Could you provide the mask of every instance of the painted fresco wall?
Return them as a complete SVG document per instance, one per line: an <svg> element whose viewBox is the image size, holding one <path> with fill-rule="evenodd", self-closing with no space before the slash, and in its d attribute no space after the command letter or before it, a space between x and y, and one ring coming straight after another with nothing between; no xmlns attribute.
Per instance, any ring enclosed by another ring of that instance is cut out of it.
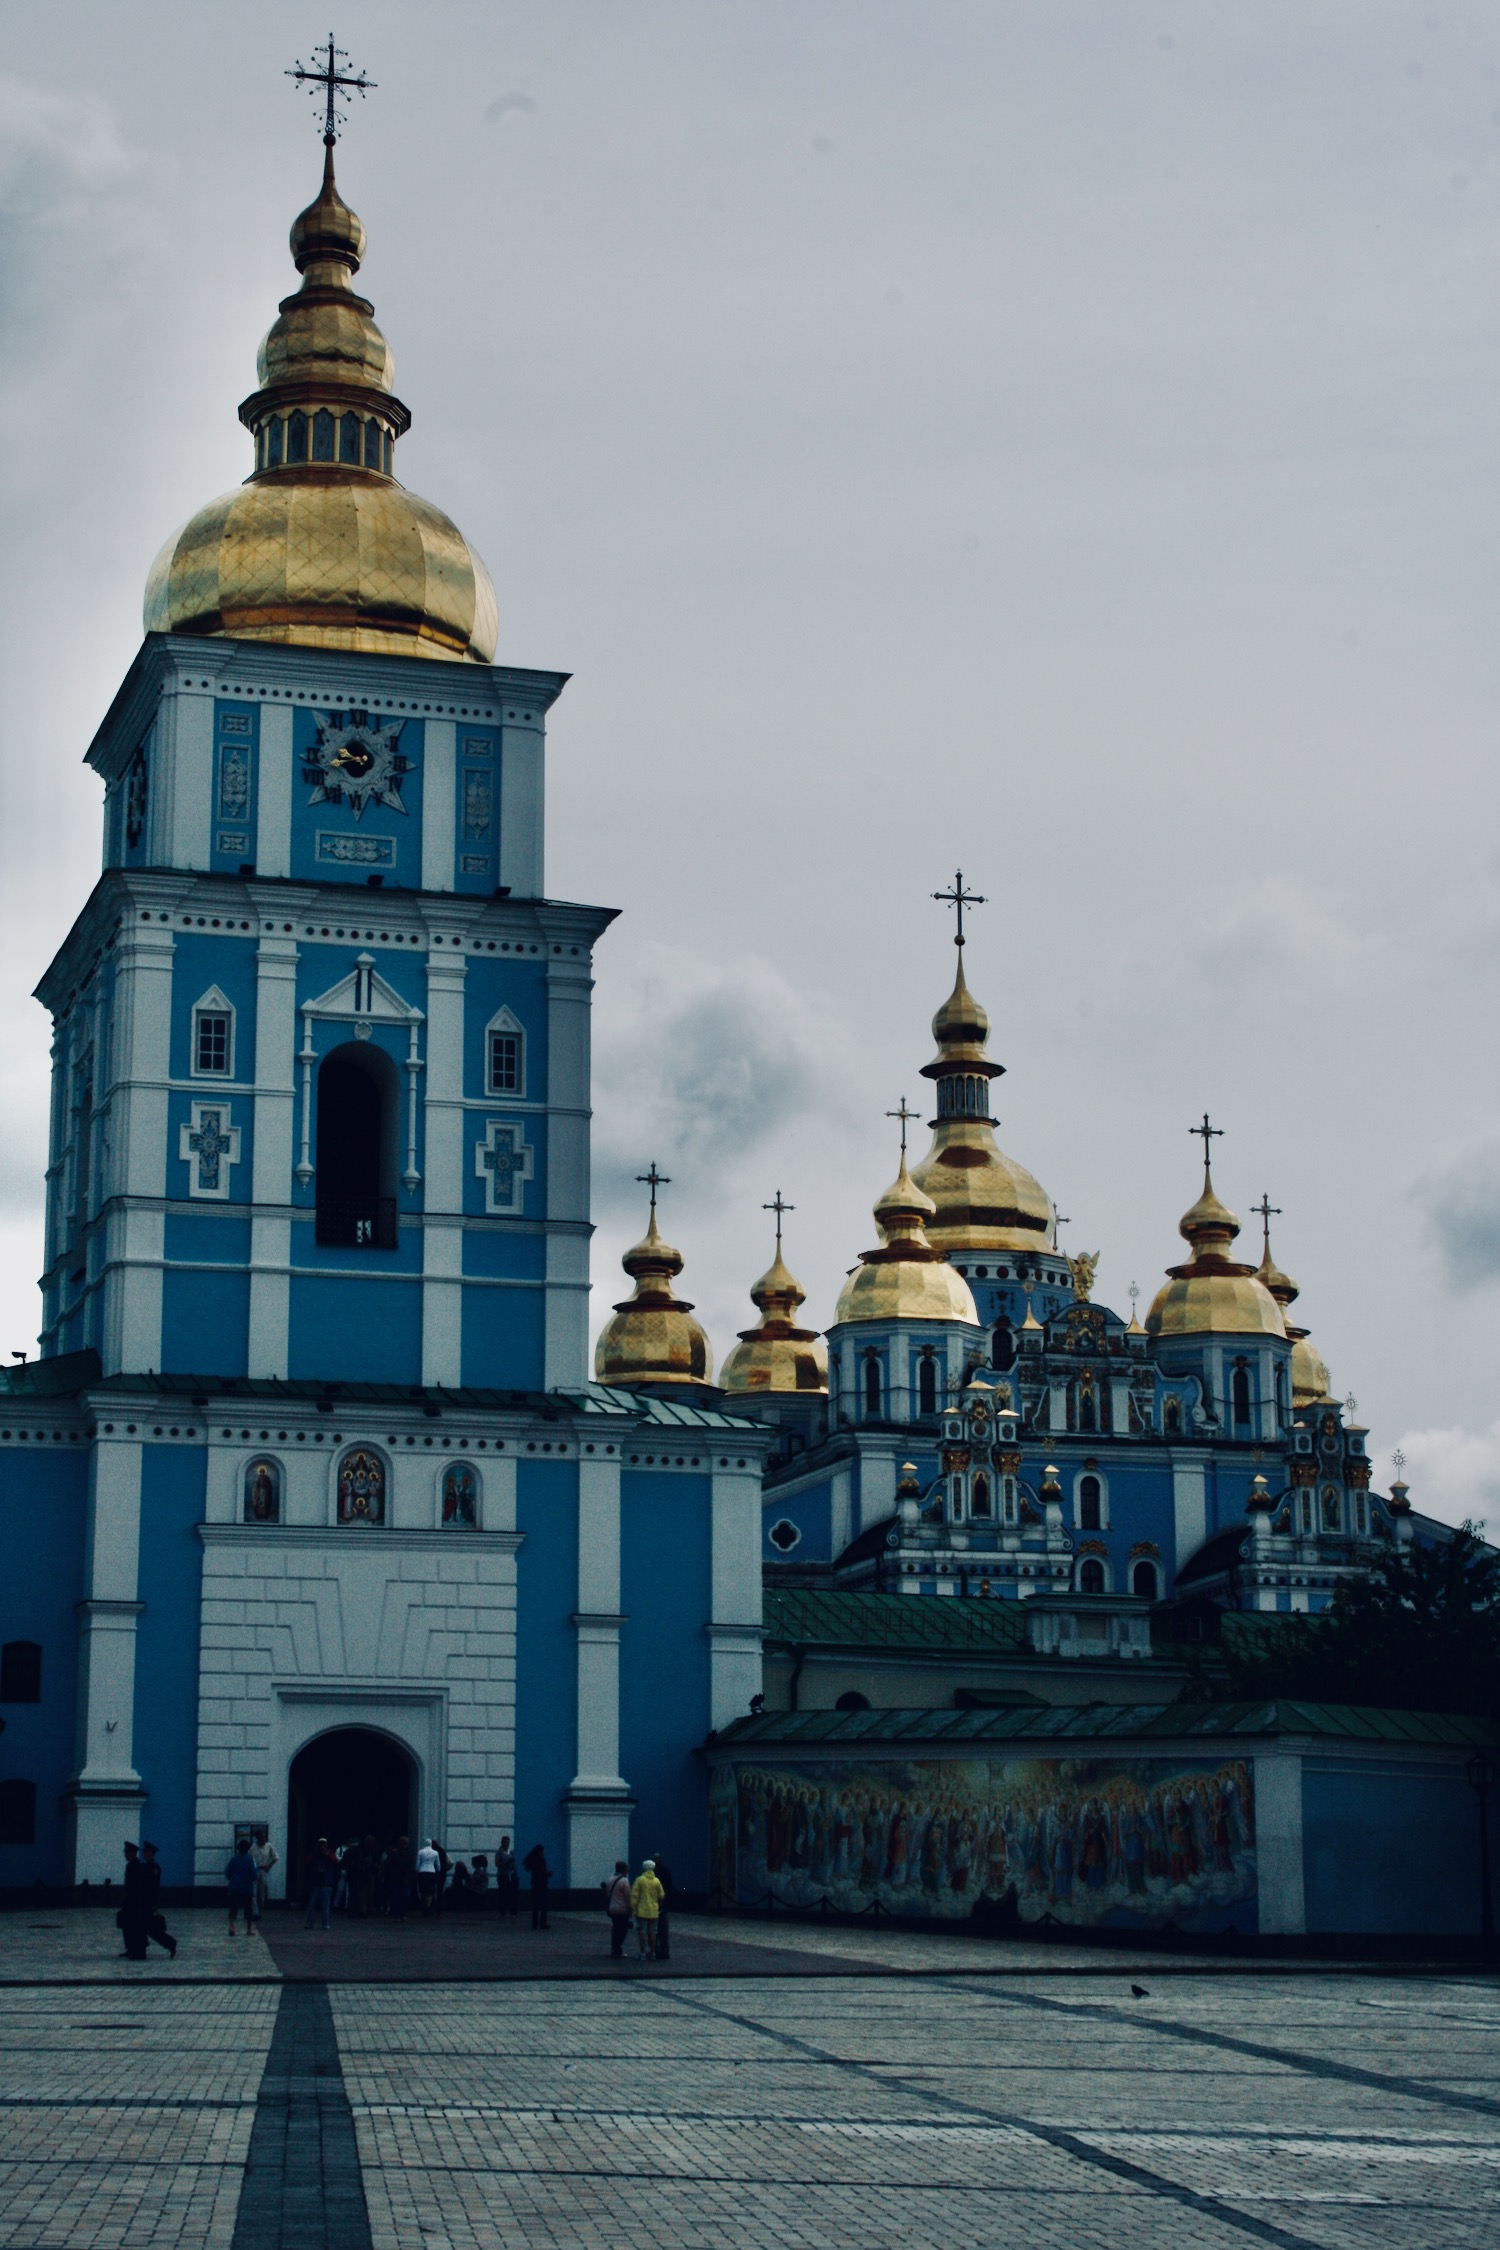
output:
<svg viewBox="0 0 1500 2250"><path fill-rule="evenodd" d="M984 1902L1011 1904L1024 1923L1051 1919L1072 1926L1258 1928L1253 1760L1004 1759L763 1764L749 1761L717 1765L710 1800L715 1886L745 1906L764 1904L768 1893L787 1906L829 1905L854 1913L878 1905L894 1914L962 1918Z"/></svg>

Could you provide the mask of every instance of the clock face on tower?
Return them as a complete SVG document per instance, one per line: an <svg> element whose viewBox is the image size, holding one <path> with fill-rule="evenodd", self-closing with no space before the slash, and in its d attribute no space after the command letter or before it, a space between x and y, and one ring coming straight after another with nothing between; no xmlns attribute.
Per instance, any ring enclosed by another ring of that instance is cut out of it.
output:
<svg viewBox="0 0 1500 2250"><path fill-rule="evenodd" d="M372 801L404 815L407 811L400 794L401 781L412 764L398 749L402 723L382 726L360 711L317 719L318 739L304 757L304 779L313 785L308 804L347 804L357 822Z"/></svg>

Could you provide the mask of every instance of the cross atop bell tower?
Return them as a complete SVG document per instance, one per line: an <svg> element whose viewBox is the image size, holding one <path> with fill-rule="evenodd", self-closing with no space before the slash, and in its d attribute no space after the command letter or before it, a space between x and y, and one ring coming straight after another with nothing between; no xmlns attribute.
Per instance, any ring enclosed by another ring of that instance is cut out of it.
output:
<svg viewBox="0 0 1500 2250"><path fill-rule="evenodd" d="M377 84L362 72L352 73L340 69L339 64L348 62L348 52L337 47L330 31L326 52L321 48L313 51L321 60L321 67L314 68L299 62L284 74L310 90L318 89L314 99L322 99L324 106L323 137L325 147L331 150L338 138L343 119L341 112L348 112L351 93L357 91L362 98L367 90L374 90Z"/></svg>

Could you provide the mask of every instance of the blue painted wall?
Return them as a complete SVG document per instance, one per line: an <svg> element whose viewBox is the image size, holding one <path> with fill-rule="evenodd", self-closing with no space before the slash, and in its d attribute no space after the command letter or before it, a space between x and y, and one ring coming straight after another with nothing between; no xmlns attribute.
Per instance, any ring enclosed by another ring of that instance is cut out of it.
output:
<svg viewBox="0 0 1500 2250"><path fill-rule="evenodd" d="M709 1729L710 1645L705 1628L711 1614L711 1478L626 1470L621 1475L621 1606L626 1619L621 1636L620 1687L621 1770L637 1801L631 1829L634 1861L661 1850L679 1887L702 1890L707 1880L707 1767L694 1753Z"/></svg>
<svg viewBox="0 0 1500 2250"><path fill-rule="evenodd" d="M7 1731L0 1738L0 1775L34 1781L37 1787L36 1845L0 1847L0 1887L63 1880L65 1865L65 1786L76 1766L77 1604L82 1592L82 1556L87 1507L88 1454L82 1445L52 1450L7 1447L0 1454L0 1549L5 1559L0 1575L0 1641L31 1640L42 1647L41 1702L0 1705Z"/></svg>
<svg viewBox="0 0 1500 2250"><path fill-rule="evenodd" d="M249 1272L201 1271L168 1267L163 1276L161 1368L164 1372L240 1377L248 1372Z"/></svg>
<svg viewBox="0 0 1500 2250"><path fill-rule="evenodd" d="M541 1288L489 1286L477 1283L463 1289L461 1319L461 1381L465 1386L541 1390L544 1386L545 1297Z"/></svg>
<svg viewBox="0 0 1500 2250"><path fill-rule="evenodd" d="M1478 1804L1460 1763L1451 1767L1358 1766L1352 1761L1307 1757L1303 1765L1304 1878L1307 1932L1382 1932L1478 1936L1480 1927ZM1500 1808L1491 1796L1491 1863L1500 1878Z"/></svg>
<svg viewBox="0 0 1500 2250"><path fill-rule="evenodd" d="M201 1607L202 1547L196 1531L204 1516L206 1453L198 1447L148 1445L143 1448L138 1598L143 1605L137 1630L134 1730L137 1767L149 1796L142 1815L142 1834L157 1843L168 1885L193 1881L196 1780L199 1625Z"/></svg>
<svg viewBox="0 0 1500 2250"><path fill-rule="evenodd" d="M821 1483L803 1489L790 1499L769 1499L763 1507L762 1539L764 1561L832 1561L832 1502L830 1484ZM783 1549L768 1538L771 1528L782 1521L791 1522L801 1533L800 1543Z"/></svg>
<svg viewBox="0 0 1500 2250"><path fill-rule="evenodd" d="M567 1877L567 1827L562 1799L577 1769L577 1637L570 1620L577 1607L578 1579L577 1470L573 1463L523 1460L517 1464L517 1526L523 1537L517 1560L518 1576L515 1845L520 1859L540 1840L560 1885Z"/></svg>
<svg viewBox="0 0 1500 2250"><path fill-rule="evenodd" d="M403 1383L420 1383L422 1298L420 1281L382 1278L372 1271L363 1278L293 1274L290 1290L289 1371L290 1378ZM345 1251L340 1254L347 1263L357 1256L376 1259L382 1254Z"/></svg>

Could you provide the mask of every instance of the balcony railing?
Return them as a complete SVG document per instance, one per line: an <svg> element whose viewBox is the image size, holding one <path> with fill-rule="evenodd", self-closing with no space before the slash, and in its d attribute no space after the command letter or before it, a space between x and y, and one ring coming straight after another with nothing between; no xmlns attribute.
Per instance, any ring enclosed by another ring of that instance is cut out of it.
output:
<svg viewBox="0 0 1500 2250"><path fill-rule="evenodd" d="M344 1247L391 1249L397 1246L397 1205L394 1197L327 1196L317 1202L315 1239L319 1244Z"/></svg>

